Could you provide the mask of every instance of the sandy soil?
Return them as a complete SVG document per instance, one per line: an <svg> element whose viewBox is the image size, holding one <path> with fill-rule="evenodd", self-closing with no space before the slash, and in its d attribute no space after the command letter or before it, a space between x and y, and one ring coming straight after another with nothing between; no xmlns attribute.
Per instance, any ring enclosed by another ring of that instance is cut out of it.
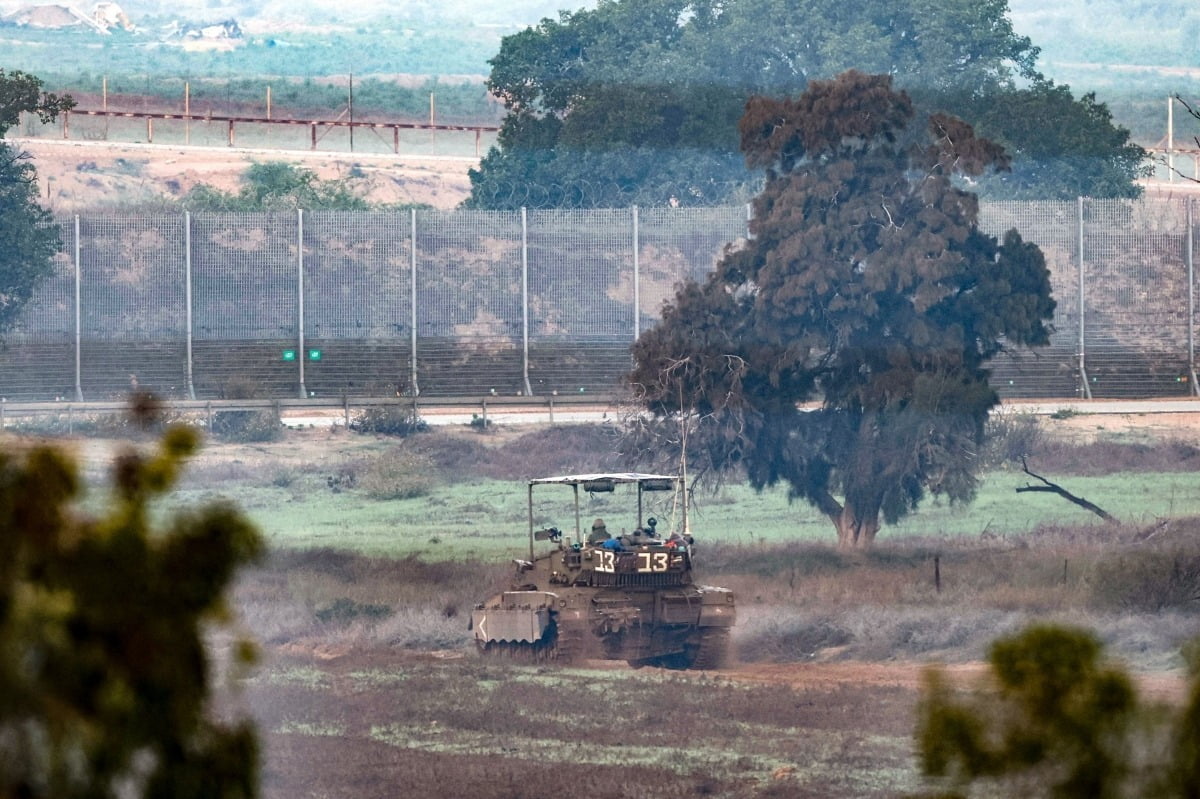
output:
<svg viewBox="0 0 1200 799"><path fill-rule="evenodd" d="M423 203L438 209L453 209L468 195L470 188L467 171L478 162L471 158L261 150L236 148L196 147L70 140L16 139L16 143L30 154L36 167L44 205L56 213L73 213L95 208L144 204L149 206L178 200L197 184L205 183L225 191L236 190L241 173L253 162L282 161L313 170L322 179L345 177L352 173L363 174L360 185L366 198L376 203Z"/></svg>
<svg viewBox="0 0 1200 799"><path fill-rule="evenodd" d="M907 662L865 662L841 661L828 663L766 663L746 664L720 671L721 676L738 681L786 686L801 691L828 691L847 686L889 686L916 693L921 687L924 673L930 664ZM1181 701L1186 694L1186 680L1182 674L1138 673L1134 677L1143 696L1154 700ZM990 672L986 663L977 662L937 666L938 670L952 682L966 687L980 685Z"/></svg>
<svg viewBox="0 0 1200 799"><path fill-rule="evenodd" d="M441 210L455 209L471 191L467 171L478 164L478 159L469 157L291 151L217 147L181 147L170 145L34 138L9 139L30 153L37 168L43 204L56 213L75 213L91 209L144 204L152 206L177 200L198 183L207 183L225 191L237 189L239 176L251 162L284 161L312 169L323 179L345 177L353 169L365 176L362 183L364 196L377 203L422 203ZM1156 197L1193 196L1200 191L1200 184L1190 181L1167 182L1146 182L1146 191Z"/></svg>
<svg viewBox="0 0 1200 799"><path fill-rule="evenodd" d="M1194 442L1200 440L1200 412L1176 412L1162 413L1149 412L1145 413L1081 414L1052 420L1050 429L1054 431L1054 435L1078 441L1092 441L1099 437L1115 437L1124 439L1169 440L1178 440ZM1146 402L1145 407L1152 408L1154 403Z"/></svg>
<svg viewBox="0 0 1200 799"><path fill-rule="evenodd" d="M833 691L845 686L864 687L891 687L915 693L921 688L926 670L933 667L952 682L966 687L979 685L987 676L990 668L983 662L944 664L910 661L867 662L859 661L831 661L827 662L739 663L711 672L676 672L650 668L648 672L658 672L680 679L719 676L725 679L754 684L785 686L798 691ZM358 648L345 643L291 641L272 648L272 653L280 658L323 663L336 670L377 667L407 662L446 662L476 656L468 650L441 650L422 652L384 648L375 650ZM1143 672L1134 675L1142 695L1155 700L1180 701L1185 696L1187 684L1184 673ZM629 666L623 661L587 660L578 666L591 670L628 670Z"/></svg>

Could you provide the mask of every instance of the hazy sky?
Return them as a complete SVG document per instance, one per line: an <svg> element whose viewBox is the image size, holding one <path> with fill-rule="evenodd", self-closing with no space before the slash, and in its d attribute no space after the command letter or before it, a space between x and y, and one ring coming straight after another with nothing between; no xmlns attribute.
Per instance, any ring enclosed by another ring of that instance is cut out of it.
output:
<svg viewBox="0 0 1200 799"><path fill-rule="evenodd" d="M1127 62L1118 55L1108 59L1105 54L1125 51L1141 54L1130 63L1153 63L1163 66L1200 67L1200 49L1194 45L1200 34L1200 6L1193 0L1158 0L1154 3L1131 4L1117 0L1057 0L1052 4L1042 0L1008 0L1014 28L1043 49L1043 64L1050 60L1110 63ZM556 15L559 8L595 8L596 0L376 0L176 0L162 3L155 0L116 0L136 23L142 17L178 18L193 22L215 22L231 18L244 22L257 18L304 24L356 24L373 17L386 16L424 20L453 19L485 25L517 29ZM30 0L0 0L0 10L7 12L29 4ZM91 11L95 0L82 0L74 4L82 11Z"/></svg>

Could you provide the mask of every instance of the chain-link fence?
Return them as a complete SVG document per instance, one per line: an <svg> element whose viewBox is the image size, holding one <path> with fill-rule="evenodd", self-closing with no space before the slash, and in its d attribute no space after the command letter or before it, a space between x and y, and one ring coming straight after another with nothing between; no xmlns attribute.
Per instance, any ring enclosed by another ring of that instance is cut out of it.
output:
<svg viewBox="0 0 1200 799"><path fill-rule="evenodd" d="M70 217L61 221L63 246L55 274L36 294L15 328L0 341L0 396L13 400L120 398L136 387L169 397L504 396L615 392L629 366L629 345L649 327L679 282L708 274L726 247L746 237L747 207L600 210L315 212ZM993 235L1015 227L1046 254L1058 305L1050 347L1002 356L994 362L994 382L1003 395L1018 397L1127 397L1195 394L1195 216L1190 200L1134 201L1082 200L1072 203L984 203L981 224Z"/></svg>
<svg viewBox="0 0 1200 799"><path fill-rule="evenodd" d="M1015 227L1025 239L1038 244L1047 259L1057 306L1050 347L1001 357L993 363L995 383L1003 395L1023 397L1135 397L1196 395L1195 344L1197 314L1195 296L1195 204L1191 199L1129 201L1080 199L1075 202L1006 202L982 204L982 228L995 235Z"/></svg>

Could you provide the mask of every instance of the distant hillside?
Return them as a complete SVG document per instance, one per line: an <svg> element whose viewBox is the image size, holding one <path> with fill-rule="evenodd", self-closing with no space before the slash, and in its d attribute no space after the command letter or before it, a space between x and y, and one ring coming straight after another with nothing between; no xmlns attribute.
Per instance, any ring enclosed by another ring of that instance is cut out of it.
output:
<svg viewBox="0 0 1200 799"><path fill-rule="evenodd" d="M0 27L0 67L29 70L45 78L49 89L99 93L101 80L108 77L108 91L178 98L188 80L197 99L206 91L228 104L261 97L268 82L273 84L280 107L296 103L283 95L288 92L308 97L317 94L311 87L328 77L354 75L361 85L364 104L373 92L380 106L405 114L418 114L431 89L425 89L421 101L392 98L365 85L372 76L395 85L395 76L471 76L474 95L460 101L439 88L438 113L470 120L490 119L495 112L478 87L503 39L566 8L595 7L595 0L405 0L179 0L172 3L126 0L120 4L139 31L104 36L89 30L53 31ZM1013 26L1041 48L1040 70L1079 93L1093 90L1140 143L1154 143L1165 135L1165 97L1177 93L1200 100L1200 5L1193 0L1064 0L1050 5L1041 0L1009 0ZM235 42L208 47L163 46L166 31L179 23L206 24L236 19L244 36ZM24 0L0 0L0 11L8 12L27 4ZM90 9L90 0L77 4Z"/></svg>
<svg viewBox="0 0 1200 799"><path fill-rule="evenodd" d="M1191 0L1062 0L1049 4L1042 0L1010 0L1011 18L1017 31L1030 37L1042 50L1042 58L1051 72L1055 66L1084 63L1115 65L1150 65L1170 67L1200 67L1200 5Z"/></svg>
<svg viewBox="0 0 1200 799"><path fill-rule="evenodd" d="M545 17L556 17L560 8L595 7L595 0L575 3L558 0L506 0L502 4L486 0L407 0L401 4L393 0L356 0L352 3L336 0L233 0L227 3L216 0L178 0L168 3L145 0L123 0L118 3L132 19L184 18L199 21L217 21L233 17L241 21L261 19L309 23L354 23L380 19L447 20L465 20L480 24L500 24L521 27L535 23ZM27 0L0 0L0 12L7 13L30 4ZM81 10L88 11L94 3L86 1L74 4Z"/></svg>
<svg viewBox="0 0 1200 799"><path fill-rule="evenodd" d="M1060 0L1052 4L1041 0L1009 0L1014 28L1041 48L1039 68L1047 75L1079 92L1092 91L1109 106L1115 120L1132 131L1135 139L1145 145L1154 145L1165 137L1167 128L1167 97L1175 94L1200 99L1200 5L1192 0ZM1182 113L1176 113L1176 139L1192 137L1195 124Z"/></svg>

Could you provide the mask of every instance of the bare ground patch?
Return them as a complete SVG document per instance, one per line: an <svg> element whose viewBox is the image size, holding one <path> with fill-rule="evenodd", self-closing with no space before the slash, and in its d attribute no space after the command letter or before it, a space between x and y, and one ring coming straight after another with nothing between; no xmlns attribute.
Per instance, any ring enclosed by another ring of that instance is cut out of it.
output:
<svg viewBox="0 0 1200 799"><path fill-rule="evenodd" d="M163 204L178 201L198 184L206 184L225 191L237 191L240 175L255 162L285 162L311 169L323 180L357 175L356 183L369 202L384 204L424 204L443 211L457 207L471 192L467 171L476 162L464 158L401 157L346 153L307 153L303 151L276 151L124 144L98 141L52 141L41 139L18 139L17 144L31 155L37 171L42 203L55 213L72 213L119 207L161 208Z"/></svg>

